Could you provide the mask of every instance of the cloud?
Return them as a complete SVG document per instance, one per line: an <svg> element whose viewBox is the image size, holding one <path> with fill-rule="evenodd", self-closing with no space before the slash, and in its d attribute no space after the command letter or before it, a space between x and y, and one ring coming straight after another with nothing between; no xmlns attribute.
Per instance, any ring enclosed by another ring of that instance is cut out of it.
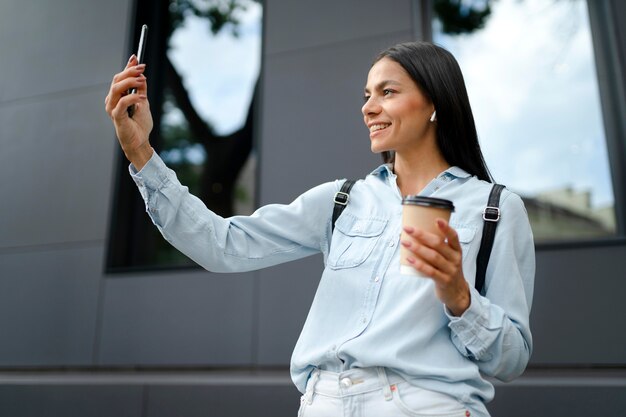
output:
<svg viewBox="0 0 626 417"><path fill-rule="evenodd" d="M594 205L612 204L613 197L587 11L585 1L501 0L492 3L492 13L484 29L468 36L453 37L435 33L435 41L450 50L457 58L463 70L485 157L496 179L529 196L545 190L570 186L576 189L592 189Z"/></svg>
<svg viewBox="0 0 626 417"><path fill-rule="evenodd" d="M212 35L207 20L192 16L187 16L184 23L171 37L168 55L178 72L183 76L185 86L196 109L203 118L212 124L218 134L228 134L239 128L244 124L256 80L260 71L261 53L261 6L251 1L246 11L242 11L238 16L240 21L239 32L240 36L236 39L227 28L217 35Z"/></svg>

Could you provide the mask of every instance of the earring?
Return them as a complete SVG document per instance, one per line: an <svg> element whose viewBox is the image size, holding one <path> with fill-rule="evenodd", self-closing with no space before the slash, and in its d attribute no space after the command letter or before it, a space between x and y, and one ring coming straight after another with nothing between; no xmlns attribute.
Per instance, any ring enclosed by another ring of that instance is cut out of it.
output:
<svg viewBox="0 0 626 417"><path fill-rule="evenodd" d="M430 118L430 122L435 122L437 120L436 115L436 109L432 114Z"/></svg>

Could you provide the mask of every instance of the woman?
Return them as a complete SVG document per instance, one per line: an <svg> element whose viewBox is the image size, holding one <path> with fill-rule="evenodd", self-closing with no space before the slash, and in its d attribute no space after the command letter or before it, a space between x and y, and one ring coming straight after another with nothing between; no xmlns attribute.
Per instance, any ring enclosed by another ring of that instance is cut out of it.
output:
<svg viewBox="0 0 626 417"><path fill-rule="evenodd" d="M482 212L491 189L490 176L482 156L463 79L457 63L450 53L430 43L417 42L396 45L379 54L369 72L362 111L370 136L372 152L383 153L386 162L353 187L350 202L332 230L333 197L344 181L325 183L306 192L289 205L266 205L248 217L236 216L226 220L207 210L203 203L186 190L151 148L147 138L152 127L143 68L132 56L125 70L115 76L106 100L106 107L152 220L169 242L208 270L220 272L248 271L322 252L326 265L314 300L292 357L291 372L296 387L303 393L300 416L489 416L484 404L494 397L493 387L482 375L509 381L523 373L532 349L529 318L534 278L534 244L522 199L505 189L500 199L501 215L485 281L484 296L474 289L476 261L483 224ZM449 223L439 218L436 225L445 237L405 227L407 238L400 241L402 197L413 193L452 200L456 208ZM399 243L408 249L407 261L427 278L400 275ZM135 116L129 119L126 108L136 105ZM138 95L125 94L130 88L138 88Z"/></svg>

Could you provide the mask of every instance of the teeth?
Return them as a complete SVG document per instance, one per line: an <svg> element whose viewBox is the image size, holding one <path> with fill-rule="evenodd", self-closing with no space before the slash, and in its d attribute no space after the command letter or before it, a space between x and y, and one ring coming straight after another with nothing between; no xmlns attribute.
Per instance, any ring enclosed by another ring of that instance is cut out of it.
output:
<svg viewBox="0 0 626 417"><path fill-rule="evenodd" d="M384 129L390 125L390 123L387 123L383 124L378 124L370 126L370 132L373 132Z"/></svg>

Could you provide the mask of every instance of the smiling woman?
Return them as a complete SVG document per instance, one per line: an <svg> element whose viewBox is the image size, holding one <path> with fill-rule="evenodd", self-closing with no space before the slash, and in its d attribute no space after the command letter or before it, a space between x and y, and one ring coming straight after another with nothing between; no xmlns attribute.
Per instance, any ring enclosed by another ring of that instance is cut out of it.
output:
<svg viewBox="0 0 626 417"><path fill-rule="evenodd" d="M105 106L117 131L119 143L130 162L130 171L153 222L165 239L200 265L212 272L245 272L269 267L320 253L324 255L325 267L307 318L291 358L291 377L303 396L299 416L318 417L333 415L380 417L402 414L488 417L485 405L493 396L493 387L483 374L507 381L519 376L527 365L533 345L528 321L533 291L535 265L533 240L524 205L516 194L492 185L478 143L471 110L458 63L450 53L430 42L413 42L394 45L381 53L369 70L362 114L370 132L373 152L394 152L393 163L383 164L353 185L349 200L337 201L347 181L340 180L323 183L301 194L290 204L267 204L248 216L223 217L194 196L150 146L151 117L140 67L132 56L126 67L114 77ZM484 230L483 210L495 187L504 215L499 221L498 233L492 238L491 261L485 275L477 273L482 241L474 237ZM447 201L445 218L428 216L424 227L402 225L402 202L413 193L430 201ZM126 94L126 85L137 82L141 80L140 95ZM137 119L126 116L125 107L135 103ZM346 205L338 219L333 213L333 203Z"/></svg>

